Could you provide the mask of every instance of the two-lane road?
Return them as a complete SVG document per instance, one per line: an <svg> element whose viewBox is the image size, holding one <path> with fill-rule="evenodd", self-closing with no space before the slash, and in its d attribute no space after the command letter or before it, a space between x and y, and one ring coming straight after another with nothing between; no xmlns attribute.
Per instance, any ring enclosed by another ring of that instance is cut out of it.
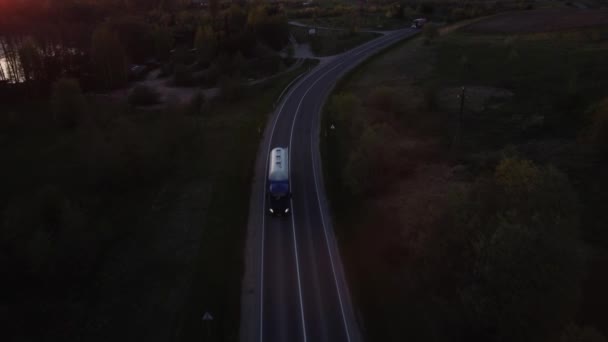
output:
<svg viewBox="0 0 608 342"><path fill-rule="evenodd" d="M406 29L388 33L331 60L314 69L295 83L278 106L266 130L257 158L250 210L246 273L244 283L241 341L262 342L280 341L291 342L303 341L320 342L361 341L361 336L353 309L329 215L324 190L318 145L319 137L320 115L324 101L339 78L356 65L380 50L416 33L415 30ZM289 147L291 189L293 194L291 216L278 218L268 216L265 196L268 158L270 150L275 147Z"/></svg>

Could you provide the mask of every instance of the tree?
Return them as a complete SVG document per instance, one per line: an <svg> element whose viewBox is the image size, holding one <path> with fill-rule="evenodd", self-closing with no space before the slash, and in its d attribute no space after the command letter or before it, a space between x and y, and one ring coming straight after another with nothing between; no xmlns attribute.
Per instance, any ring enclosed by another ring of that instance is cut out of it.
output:
<svg viewBox="0 0 608 342"><path fill-rule="evenodd" d="M126 54L117 35L105 26L100 26L93 34L92 38L91 57L98 80L103 88L110 89L124 85L127 80L127 63Z"/></svg>
<svg viewBox="0 0 608 342"><path fill-rule="evenodd" d="M207 64L211 62L215 57L217 53L218 48L216 39L212 30L209 26L202 26L197 29L195 36L194 46L197 50L197 54L199 63Z"/></svg>
<svg viewBox="0 0 608 342"><path fill-rule="evenodd" d="M19 58L21 66L23 70L23 74L25 79L29 81L39 80L45 77L44 72L44 65L42 56L36 45L32 39L27 39L19 49Z"/></svg>
<svg viewBox="0 0 608 342"><path fill-rule="evenodd" d="M544 336L553 336L555 326L562 326L572 319L579 300L583 261L578 230L579 217L576 196L565 175L551 167L540 167L529 161L513 158L505 158L497 167L492 178L478 181L454 209L451 230L459 233L451 237L452 241L441 244L448 251L458 244L460 253L445 257L455 259L457 255L469 256L462 259L454 271L461 280L461 302L470 327L469 338L494 341L532 341Z"/></svg>
<svg viewBox="0 0 608 342"><path fill-rule="evenodd" d="M54 84L51 99L51 105L55 121L65 126L72 127L78 124L81 120L86 111L86 101L77 81L73 79L60 79Z"/></svg>
<svg viewBox="0 0 608 342"><path fill-rule="evenodd" d="M219 0L209 0L209 12L211 17L213 29L217 30L217 23L220 6L220 4Z"/></svg>
<svg viewBox="0 0 608 342"><path fill-rule="evenodd" d="M142 18L133 16L120 16L109 19L106 24L112 32L116 33L117 36L125 49L130 61L137 63L142 63L155 52L155 36L154 38L155 29L153 26L145 22Z"/></svg>
<svg viewBox="0 0 608 342"><path fill-rule="evenodd" d="M226 29L227 33L232 34L230 33L240 32L244 30L247 20L247 15L241 6L234 4L227 10L228 20L228 26Z"/></svg>
<svg viewBox="0 0 608 342"><path fill-rule="evenodd" d="M174 43L174 39L172 34L170 30L164 27L160 27L155 29L154 34L154 46L156 58L161 61L167 61L170 56L170 52L172 48Z"/></svg>
<svg viewBox="0 0 608 342"><path fill-rule="evenodd" d="M247 20L247 27L255 32L259 40L276 50L280 50L289 40L289 26L285 14L281 12L271 15L268 14L268 9L263 4L257 4L249 12Z"/></svg>

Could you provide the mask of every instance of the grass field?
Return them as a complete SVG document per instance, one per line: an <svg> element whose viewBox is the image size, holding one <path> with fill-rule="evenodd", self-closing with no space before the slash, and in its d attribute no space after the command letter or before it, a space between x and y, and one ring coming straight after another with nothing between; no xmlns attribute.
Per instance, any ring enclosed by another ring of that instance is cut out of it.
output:
<svg viewBox="0 0 608 342"><path fill-rule="evenodd" d="M452 340L457 336L470 336L471 331L464 328L470 318L455 295L467 273L458 271L453 279L449 274L459 267L458 249L435 232L444 231L456 189L466 189L489 176L504 155L515 155L541 165L552 165L566 174L580 201L580 232L586 246L588 275L580 278L583 296L576 307L565 314L584 330L608 334L601 308L608 304L608 297L598 288L608 286L608 279L603 275L608 245L608 236L602 228L608 220L601 208L608 185L601 175L608 167L586 139L596 105L606 96L608 68L603 61L608 57L608 45L603 30L594 29L513 35L458 31L444 36L428 46L415 39L391 49L355 70L336 89L325 110L324 125L338 121L337 129L322 140L324 159L329 194L344 261L356 304L363 313L364 331L368 340ZM380 182L364 192L353 195L352 190L363 185L351 180L366 173L371 181L374 174L380 174L391 183ZM459 121L461 86L467 87L463 115ZM389 154L388 162L369 153L368 149ZM554 326L550 331L561 331L565 326Z"/></svg>

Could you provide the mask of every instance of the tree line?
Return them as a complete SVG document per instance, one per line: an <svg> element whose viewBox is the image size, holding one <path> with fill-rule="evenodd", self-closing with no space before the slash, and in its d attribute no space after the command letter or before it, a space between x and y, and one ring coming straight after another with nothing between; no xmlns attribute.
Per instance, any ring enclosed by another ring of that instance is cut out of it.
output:
<svg viewBox="0 0 608 342"><path fill-rule="evenodd" d="M158 63L173 62L171 51L177 48L184 50L198 48L197 59L204 64L212 61L222 54L234 55L238 52L247 57L253 56L258 43L277 51L288 42L287 19L280 8L262 3L234 4L225 9L218 0L212 0L206 8L188 9L188 1L120 1L114 0L96 1L74 0L40 4L29 1L0 5L3 19L0 23L0 51L4 56L4 63L0 67L0 82L4 81L1 89L19 88L21 93L45 95L50 91L53 82L62 77L78 78L84 90L104 90L122 86L128 81L128 65L133 64L144 64L152 60Z"/></svg>

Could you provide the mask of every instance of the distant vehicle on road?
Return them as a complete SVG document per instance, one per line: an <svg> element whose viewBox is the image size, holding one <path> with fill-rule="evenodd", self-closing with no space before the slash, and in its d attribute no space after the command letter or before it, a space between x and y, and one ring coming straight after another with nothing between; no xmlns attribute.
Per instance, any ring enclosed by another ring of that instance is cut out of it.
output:
<svg viewBox="0 0 608 342"><path fill-rule="evenodd" d="M287 215L290 211L290 199L291 197L289 179L289 170L288 147L278 147L273 149L270 154L270 161L268 179L268 187L269 209L270 214L278 216L281 215Z"/></svg>
<svg viewBox="0 0 608 342"><path fill-rule="evenodd" d="M427 19L425 18L419 18L413 20L411 28L417 28L417 29L421 28L427 23Z"/></svg>

